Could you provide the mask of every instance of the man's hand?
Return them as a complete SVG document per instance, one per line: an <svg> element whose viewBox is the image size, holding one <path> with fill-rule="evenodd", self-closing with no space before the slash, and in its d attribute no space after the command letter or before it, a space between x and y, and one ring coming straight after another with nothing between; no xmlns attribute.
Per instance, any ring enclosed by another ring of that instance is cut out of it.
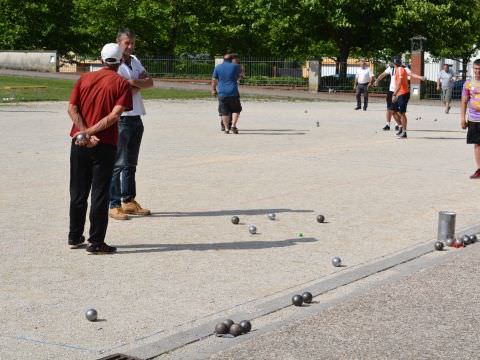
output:
<svg viewBox="0 0 480 360"><path fill-rule="evenodd" d="M462 129L466 129L468 126L468 124L465 118L462 118L461 121L461 127Z"/></svg>
<svg viewBox="0 0 480 360"><path fill-rule="evenodd" d="M372 86L377 87L378 86L378 82L379 81L375 80L372 85Z"/></svg>
<svg viewBox="0 0 480 360"><path fill-rule="evenodd" d="M89 137L89 142L85 145L87 148L91 148L97 146L100 141L100 139L94 135L93 135Z"/></svg>
<svg viewBox="0 0 480 360"><path fill-rule="evenodd" d="M392 102L395 103L396 103L398 99L397 95L393 95L392 98Z"/></svg>
<svg viewBox="0 0 480 360"><path fill-rule="evenodd" d="M217 96L217 90L213 89L211 91L212 96Z"/></svg>

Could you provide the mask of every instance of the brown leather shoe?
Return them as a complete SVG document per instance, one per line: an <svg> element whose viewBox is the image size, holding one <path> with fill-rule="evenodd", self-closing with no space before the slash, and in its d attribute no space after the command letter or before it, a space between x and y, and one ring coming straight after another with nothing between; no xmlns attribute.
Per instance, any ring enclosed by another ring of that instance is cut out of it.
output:
<svg viewBox="0 0 480 360"><path fill-rule="evenodd" d="M109 216L117 220L128 220L129 218L127 214L125 213L121 207L118 207L114 208L110 208L109 212Z"/></svg>
<svg viewBox="0 0 480 360"><path fill-rule="evenodd" d="M147 209L142 208L140 204L134 200L130 200L132 201L122 203L122 208L123 212L127 214L140 215L146 216L151 215L151 211Z"/></svg>

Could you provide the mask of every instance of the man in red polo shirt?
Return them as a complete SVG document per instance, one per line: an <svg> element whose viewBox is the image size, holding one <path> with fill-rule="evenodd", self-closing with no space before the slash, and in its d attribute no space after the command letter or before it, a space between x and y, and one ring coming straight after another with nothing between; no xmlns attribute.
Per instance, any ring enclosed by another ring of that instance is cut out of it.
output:
<svg viewBox="0 0 480 360"><path fill-rule="evenodd" d="M109 254L115 252L117 248L107 245L104 241L108 224L109 189L115 158L118 139L118 130L117 123L123 111L132 109L132 95L129 83L117 74L123 51L117 44L111 43L105 45L100 53L104 66L101 70L82 75L75 85L71 94L68 112L73 124L70 134L72 141L70 159L70 228L68 238L68 243L73 249L81 246L85 240L83 235L87 209L87 200L91 189L89 246L85 247L88 253L97 254Z"/></svg>

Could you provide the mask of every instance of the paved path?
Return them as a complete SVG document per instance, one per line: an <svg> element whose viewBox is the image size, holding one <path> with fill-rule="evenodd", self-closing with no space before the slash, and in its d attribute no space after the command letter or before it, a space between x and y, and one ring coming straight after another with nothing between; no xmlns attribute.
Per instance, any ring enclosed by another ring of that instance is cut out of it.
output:
<svg viewBox="0 0 480 360"><path fill-rule="evenodd" d="M4 249L0 254L0 306L4 315L0 324L1 359L31 358L34 353L45 359L95 359L105 354L131 351L233 314L252 312L306 286L425 243L435 236L438 210L458 211L457 228L463 228L478 223L477 182L467 179L473 168L471 146L465 145L465 133L458 129L458 108L445 116L438 107L412 105L409 112L411 127L408 141L397 140L392 133L379 132L384 120L384 104L372 104L367 112L354 112L350 104L333 102L245 102L238 137L219 132L215 101L147 101L146 129L138 171L138 200L153 210L154 216L110 223L106 242L119 246L119 254L112 256L87 256L83 250L69 250L66 244L68 221L68 183L69 125L65 103L39 103L0 106L0 123L5 135L0 145L1 184L0 232ZM87 307L97 307L102 322L88 323L82 315ZM330 257L341 255L347 268L331 268ZM249 235L246 224L255 223L260 231L256 236ZM326 216L327 224L318 224L314 217L320 213ZM230 224L231 215L240 215L241 225ZM265 215L270 212L277 212L278 220L270 221Z"/></svg>

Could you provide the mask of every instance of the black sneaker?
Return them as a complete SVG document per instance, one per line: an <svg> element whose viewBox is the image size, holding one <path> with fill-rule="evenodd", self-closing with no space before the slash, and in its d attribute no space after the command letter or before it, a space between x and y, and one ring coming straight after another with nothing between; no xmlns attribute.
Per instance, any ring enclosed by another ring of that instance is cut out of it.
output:
<svg viewBox="0 0 480 360"><path fill-rule="evenodd" d="M397 132L396 135L398 136L402 134L403 132L403 128L401 127L399 127Z"/></svg>
<svg viewBox="0 0 480 360"><path fill-rule="evenodd" d="M90 254L112 254L116 252L118 248L110 246L105 243L100 243L98 244L90 244L86 247L86 251Z"/></svg>
<svg viewBox="0 0 480 360"><path fill-rule="evenodd" d="M406 139L407 137L407 133L408 132L404 131L396 137L399 139Z"/></svg>
<svg viewBox="0 0 480 360"><path fill-rule="evenodd" d="M234 134L238 134L238 129L236 127L232 127L232 131Z"/></svg>
<svg viewBox="0 0 480 360"><path fill-rule="evenodd" d="M388 124L386 124L383 128L382 130L387 131L391 130L390 129L390 125Z"/></svg>
<svg viewBox="0 0 480 360"><path fill-rule="evenodd" d="M353 109L355 110L360 110L361 108L362 107L358 106Z"/></svg>
<svg viewBox="0 0 480 360"><path fill-rule="evenodd" d="M83 236L79 237L81 238L75 240L71 239L68 239L68 245L69 245L71 249L76 249L82 247L85 241L85 237Z"/></svg>
<svg viewBox="0 0 480 360"><path fill-rule="evenodd" d="M366 111L368 109L365 107L364 106L363 111Z"/></svg>
<svg viewBox="0 0 480 360"><path fill-rule="evenodd" d="M395 125L395 131L398 131L399 130L399 126L397 125Z"/></svg>

